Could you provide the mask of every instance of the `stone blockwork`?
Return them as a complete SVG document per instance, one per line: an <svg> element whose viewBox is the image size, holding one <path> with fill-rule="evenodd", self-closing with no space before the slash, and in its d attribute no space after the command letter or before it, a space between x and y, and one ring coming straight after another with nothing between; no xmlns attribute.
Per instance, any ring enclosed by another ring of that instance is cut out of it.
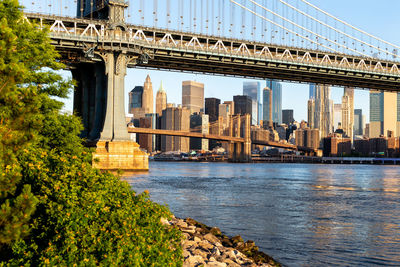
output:
<svg viewBox="0 0 400 267"><path fill-rule="evenodd" d="M184 262L183 267L201 266L224 267L249 266L282 266L265 253L259 251L252 240L244 242L240 235L230 238L225 235L216 227L212 228L198 222L190 218L184 219L173 218L169 221L163 220L163 223L178 227L182 232L184 237L182 243Z"/></svg>
<svg viewBox="0 0 400 267"><path fill-rule="evenodd" d="M118 170L129 171L141 171L149 169L148 158L148 154L140 149L138 144L132 141L115 141L111 142L105 141L98 141L96 151L93 155L93 166L102 170L107 170L114 171Z"/></svg>

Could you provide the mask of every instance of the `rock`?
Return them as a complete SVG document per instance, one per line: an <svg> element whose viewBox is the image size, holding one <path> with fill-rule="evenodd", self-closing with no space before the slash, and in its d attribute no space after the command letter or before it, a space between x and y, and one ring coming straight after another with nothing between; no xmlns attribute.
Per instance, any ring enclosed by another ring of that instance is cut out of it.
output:
<svg viewBox="0 0 400 267"><path fill-rule="evenodd" d="M188 233L182 233L184 237L184 239L189 240L191 237L192 236Z"/></svg>
<svg viewBox="0 0 400 267"><path fill-rule="evenodd" d="M175 224L176 225L180 228L187 228L188 226L188 224L182 220L178 220Z"/></svg>
<svg viewBox="0 0 400 267"><path fill-rule="evenodd" d="M220 250L216 247L214 247L211 252L212 255L215 256L220 256L221 254Z"/></svg>
<svg viewBox="0 0 400 267"><path fill-rule="evenodd" d="M232 237L231 240L233 244L237 244L239 242L244 242L243 238L239 235Z"/></svg>
<svg viewBox="0 0 400 267"><path fill-rule="evenodd" d="M184 240L182 243L182 245L183 249L190 248L196 245L196 242L189 240Z"/></svg>
<svg viewBox="0 0 400 267"><path fill-rule="evenodd" d="M242 242L236 242L238 243L234 243L233 247L239 249L240 250L244 248L244 243Z"/></svg>
<svg viewBox="0 0 400 267"><path fill-rule="evenodd" d="M183 255L184 259L186 259L191 256L193 255L187 250L183 250Z"/></svg>
<svg viewBox="0 0 400 267"><path fill-rule="evenodd" d="M231 259L227 259L226 261L225 259L225 263L226 263L228 267L240 267L240 265L232 260Z"/></svg>
<svg viewBox="0 0 400 267"><path fill-rule="evenodd" d="M217 237L210 233L209 233L205 235L204 234L204 239L206 239L207 240L213 244L217 243L218 241L219 243L219 239Z"/></svg>
<svg viewBox="0 0 400 267"><path fill-rule="evenodd" d="M229 238L224 238L220 241L222 241L222 245L226 247L233 247L233 244Z"/></svg>
<svg viewBox="0 0 400 267"><path fill-rule="evenodd" d="M228 250L224 253L229 257L227 258L234 260L234 262L237 258L236 257L236 253L232 250Z"/></svg>
<svg viewBox="0 0 400 267"><path fill-rule="evenodd" d="M255 246L255 242L251 240L249 240L245 242L245 246L246 248L250 248Z"/></svg>
<svg viewBox="0 0 400 267"><path fill-rule="evenodd" d="M208 260L211 261L216 261L216 259L212 256L209 255L209 256Z"/></svg>
<svg viewBox="0 0 400 267"><path fill-rule="evenodd" d="M194 236L193 239L194 242L198 243L202 241L202 239L200 237Z"/></svg>
<svg viewBox="0 0 400 267"><path fill-rule="evenodd" d="M185 260L183 266L188 267L197 266L203 264L205 264L205 262L202 257L198 255L193 255L195 256L191 256L186 259Z"/></svg>
<svg viewBox="0 0 400 267"><path fill-rule="evenodd" d="M217 236L220 235L221 235L221 230L217 227L213 227L212 229L211 227L210 233L212 233L212 234Z"/></svg>
<svg viewBox="0 0 400 267"><path fill-rule="evenodd" d="M204 260L208 258L208 253L198 248L194 250L193 251L193 255L197 255L202 257Z"/></svg>
<svg viewBox="0 0 400 267"><path fill-rule="evenodd" d="M181 227L180 230L185 233L194 234L195 233L195 229L193 228Z"/></svg>
<svg viewBox="0 0 400 267"><path fill-rule="evenodd" d="M227 264L223 262L211 261L210 260L207 264L208 267L227 267Z"/></svg>
<svg viewBox="0 0 400 267"><path fill-rule="evenodd" d="M198 245L201 249L209 251L207 250L211 250L210 251L215 247L206 240L202 240L202 241L198 243Z"/></svg>
<svg viewBox="0 0 400 267"><path fill-rule="evenodd" d="M164 225L171 225L171 223L165 218L161 217L160 220L160 222Z"/></svg>

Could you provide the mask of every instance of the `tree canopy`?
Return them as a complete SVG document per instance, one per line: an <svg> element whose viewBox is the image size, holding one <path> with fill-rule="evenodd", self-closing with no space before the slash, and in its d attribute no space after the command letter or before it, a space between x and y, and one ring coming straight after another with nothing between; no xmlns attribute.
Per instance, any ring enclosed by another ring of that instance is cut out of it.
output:
<svg viewBox="0 0 400 267"><path fill-rule="evenodd" d="M136 195L127 183L108 173L103 173L91 166L92 157L91 151L83 146L82 141L78 136L82 128L79 118L61 112L62 104L53 97L66 97L72 88L72 81L63 79L58 71L64 67L57 59L58 55L48 39L48 31L24 19L22 9L17 0L0 0L0 261L0 265L128 265L147 266L182 265L179 230L162 225L160 218L172 216L167 208L150 201L147 193Z"/></svg>

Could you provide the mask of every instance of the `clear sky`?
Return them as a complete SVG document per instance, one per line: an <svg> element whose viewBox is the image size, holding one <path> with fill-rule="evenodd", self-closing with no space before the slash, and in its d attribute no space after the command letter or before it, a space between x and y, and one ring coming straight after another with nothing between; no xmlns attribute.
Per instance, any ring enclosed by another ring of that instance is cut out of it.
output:
<svg viewBox="0 0 400 267"><path fill-rule="evenodd" d="M349 23L383 39L400 45L400 21L398 18L398 13L400 9L400 0L308 0L313 4ZM159 71L133 68L128 70L126 78L125 89L126 96L134 86L143 84L147 74L151 76L155 96L161 81L162 81L167 92L168 102L179 104L181 103L181 83L185 80L195 80L205 84L205 97L219 97L222 101L231 100L233 95L242 94L242 84L245 79L208 75L189 74L185 73L165 71ZM283 83L283 109L294 109L294 116L297 121L306 120L307 114L308 85L293 83ZM355 108L361 108L369 121L369 95L368 91L358 89L355 93ZM343 92L343 88L332 88L332 98L335 103L340 103ZM72 110L72 98L66 101L66 110ZM172 6L179 2L176 0L171 0ZM265 81L260 80L264 87ZM64 75L70 75L66 71ZM125 106L127 107L127 97ZM295 3L293 0L289 3Z"/></svg>

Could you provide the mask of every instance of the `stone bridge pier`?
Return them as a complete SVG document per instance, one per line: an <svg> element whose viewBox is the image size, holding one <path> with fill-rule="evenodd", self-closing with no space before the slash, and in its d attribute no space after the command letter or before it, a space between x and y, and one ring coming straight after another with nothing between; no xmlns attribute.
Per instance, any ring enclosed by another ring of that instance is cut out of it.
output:
<svg viewBox="0 0 400 267"><path fill-rule="evenodd" d="M82 118L84 129L81 135L87 142L88 145L97 147L94 157L93 165L104 170L122 170L131 171L148 169L148 155L139 149L139 145L131 140L127 128L125 117L124 97L125 97L124 87L127 65L132 59L122 53L109 52L109 53L97 54L104 62L82 63L77 64L72 71L73 78L77 81L74 97L74 113Z"/></svg>
<svg viewBox="0 0 400 267"><path fill-rule="evenodd" d="M96 147L92 164L102 170L123 170L127 171L148 170L148 155L139 149L139 145L130 139L125 118L124 83L129 62L136 59L121 51L97 51L94 47L87 63L77 63L72 71L73 77L77 82L74 98L74 113L82 118L84 129L81 135L87 140L87 144ZM106 27L112 32L125 28L125 17L124 13L127 6L125 0L116 0L112 1L96 0L90 5L88 1L77 0L77 17L98 19L107 21Z"/></svg>
<svg viewBox="0 0 400 267"><path fill-rule="evenodd" d="M229 146L229 161L234 162L243 162L241 163L251 162L251 121L250 114L246 114L242 116L238 115L232 116L230 120L229 131L230 136L237 137L243 137L245 141L243 142L231 142Z"/></svg>

